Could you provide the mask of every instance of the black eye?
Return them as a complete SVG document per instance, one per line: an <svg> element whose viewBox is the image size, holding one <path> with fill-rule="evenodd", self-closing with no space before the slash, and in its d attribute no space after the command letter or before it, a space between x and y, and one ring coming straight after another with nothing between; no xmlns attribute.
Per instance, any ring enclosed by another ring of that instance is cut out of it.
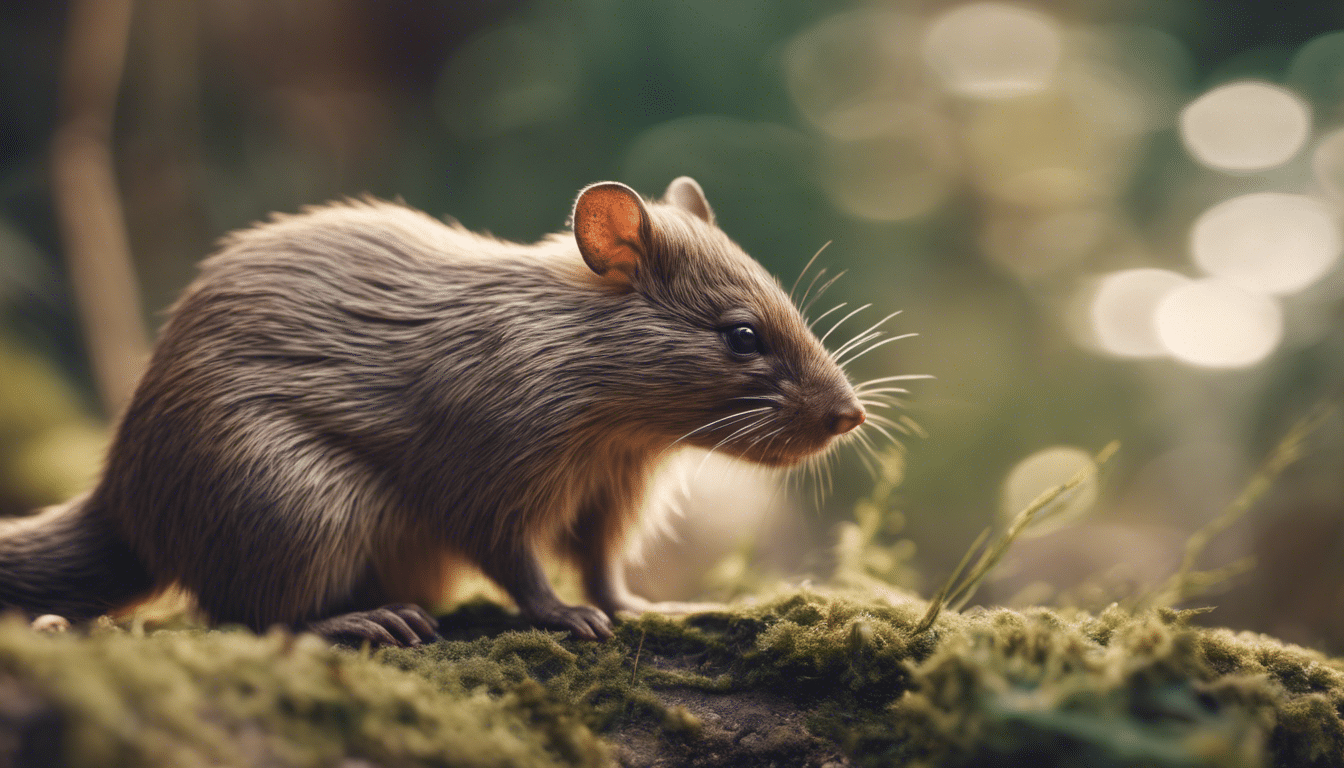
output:
<svg viewBox="0 0 1344 768"><path fill-rule="evenodd" d="M746 356L758 354L761 350L761 345L758 335L751 325L742 324L733 326L723 330L723 336L729 348L736 354Z"/></svg>

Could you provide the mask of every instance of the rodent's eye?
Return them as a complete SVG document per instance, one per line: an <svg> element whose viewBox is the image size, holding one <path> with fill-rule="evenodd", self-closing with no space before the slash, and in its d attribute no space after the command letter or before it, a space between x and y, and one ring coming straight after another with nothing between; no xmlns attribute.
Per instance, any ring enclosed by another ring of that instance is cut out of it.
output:
<svg viewBox="0 0 1344 768"><path fill-rule="evenodd" d="M732 352L738 355L748 356L760 353L762 347L759 336L751 325L745 324L739 324L724 329L722 333L726 343Z"/></svg>

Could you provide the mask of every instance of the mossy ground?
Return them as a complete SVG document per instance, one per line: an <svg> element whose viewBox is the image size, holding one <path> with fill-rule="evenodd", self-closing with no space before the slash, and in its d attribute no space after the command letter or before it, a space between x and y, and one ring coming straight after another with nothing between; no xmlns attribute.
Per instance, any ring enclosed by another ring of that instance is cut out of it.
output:
<svg viewBox="0 0 1344 768"><path fill-rule="evenodd" d="M1192 627L1179 612L1068 614L1048 610L945 613L929 631L915 635L925 603L904 597L795 591L753 604L677 620L651 615L622 623L609 643L588 643L522 627L501 608L472 603L444 618L445 640L419 648L376 651L331 647L314 637L191 629L138 633L110 628L52 636L35 634L17 619L0 624L0 696L11 689L42 702L48 717L15 717L12 705L0 714L0 725L79 766L204 765L350 766L728 765L957 765L1344 766L1344 662L1262 636Z"/></svg>

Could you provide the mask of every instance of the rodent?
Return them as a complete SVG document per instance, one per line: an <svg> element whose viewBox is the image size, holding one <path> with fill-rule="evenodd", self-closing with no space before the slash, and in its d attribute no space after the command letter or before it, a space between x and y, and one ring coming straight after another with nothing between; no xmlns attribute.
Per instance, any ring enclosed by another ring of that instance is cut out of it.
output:
<svg viewBox="0 0 1344 768"><path fill-rule="evenodd" d="M85 620L177 584L190 590L209 620L264 630L275 624L391 644L415 644L435 637L433 620L418 606L436 602L459 562L474 564L507 591L529 621L592 639L608 638L616 611L656 608L627 592L618 566L624 535L637 517L647 479L669 448L696 444L765 465L789 466L823 450L866 419L855 390L775 279L719 229L699 184L682 176L657 200L645 200L624 184L606 181L583 188L572 208L572 229L527 246L473 233L403 205L365 198L284 215L227 236L171 310L132 402L119 423L100 480L88 495L14 523L0 535L0 605ZM552 590L537 557L551 548L577 564L591 606L565 604Z"/></svg>

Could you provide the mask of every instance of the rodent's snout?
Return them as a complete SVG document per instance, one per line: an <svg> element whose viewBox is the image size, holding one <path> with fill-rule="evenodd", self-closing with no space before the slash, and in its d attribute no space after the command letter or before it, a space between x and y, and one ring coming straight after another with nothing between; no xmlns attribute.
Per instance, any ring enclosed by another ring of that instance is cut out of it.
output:
<svg viewBox="0 0 1344 768"><path fill-rule="evenodd" d="M829 430L835 436L842 435L860 426L866 420L866 413L862 406L857 404L853 404L834 410L828 415L826 423Z"/></svg>

